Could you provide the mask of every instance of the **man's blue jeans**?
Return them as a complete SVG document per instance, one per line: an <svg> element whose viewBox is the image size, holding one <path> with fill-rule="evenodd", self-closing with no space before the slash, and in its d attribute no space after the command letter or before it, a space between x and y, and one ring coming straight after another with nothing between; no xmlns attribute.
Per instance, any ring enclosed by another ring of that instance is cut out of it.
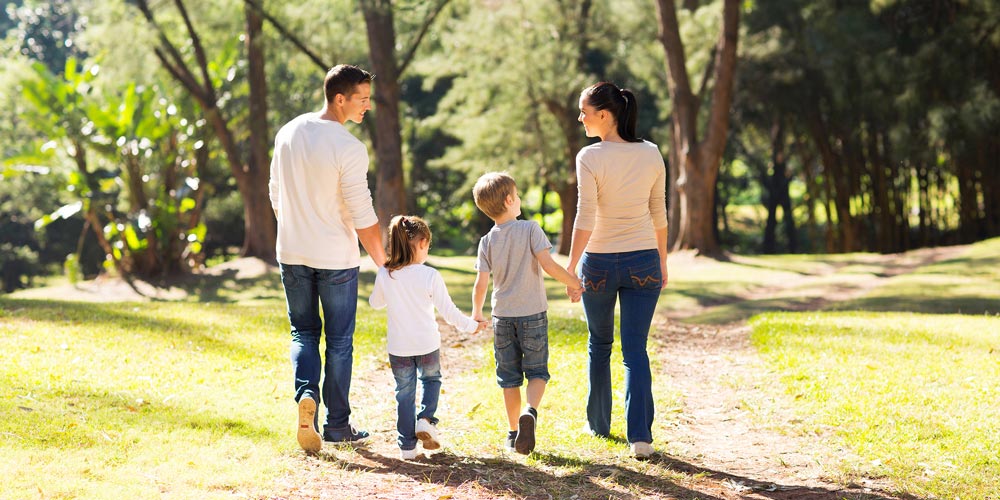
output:
<svg viewBox="0 0 1000 500"><path fill-rule="evenodd" d="M389 355L390 364L396 384L395 392L397 404L397 444L401 450L413 450L416 446L415 424L417 419L424 418L434 424L439 421L434 417L438 404L441 385L440 362L440 349L427 354L416 356L399 356ZM419 414L416 414L415 402L416 390L416 382L418 375L421 382L422 392L421 408Z"/></svg>
<svg viewBox="0 0 1000 500"><path fill-rule="evenodd" d="M609 436L612 405L610 356L614 341L615 307L617 299L621 300L620 311L621 347L625 369L625 410L628 442L652 442L651 431L654 413L649 360L646 350L649 329L661 288L662 275L657 250L643 250L634 252L612 253L585 253L581 262L581 274L586 288L582 298L589 331L588 351L590 387L588 396L587 415L591 431L598 435Z"/></svg>
<svg viewBox="0 0 1000 500"><path fill-rule="evenodd" d="M358 292L358 268L342 270L324 270L301 265L280 265L281 280L284 287L292 337L290 353L295 379L295 402L308 395L321 402L326 406L325 435L348 428L350 415L349 394L352 375L353 353L353 340ZM321 333L325 333L325 362L320 356L319 349ZM320 316L320 305L323 312L323 321ZM322 392L320 390L322 369Z"/></svg>

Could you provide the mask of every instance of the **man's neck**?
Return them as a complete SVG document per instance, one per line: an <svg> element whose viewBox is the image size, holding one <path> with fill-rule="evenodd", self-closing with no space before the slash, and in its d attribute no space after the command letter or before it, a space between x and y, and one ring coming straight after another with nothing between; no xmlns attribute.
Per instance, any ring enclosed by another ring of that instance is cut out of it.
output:
<svg viewBox="0 0 1000 500"><path fill-rule="evenodd" d="M320 116L321 119L332 121L335 121L343 125L346 121L346 116L340 116L336 109L331 106L326 106Z"/></svg>

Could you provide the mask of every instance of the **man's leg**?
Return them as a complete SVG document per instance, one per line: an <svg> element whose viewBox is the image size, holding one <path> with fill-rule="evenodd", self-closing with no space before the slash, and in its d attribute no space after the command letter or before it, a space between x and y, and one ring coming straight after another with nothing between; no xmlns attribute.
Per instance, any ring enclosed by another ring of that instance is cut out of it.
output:
<svg viewBox="0 0 1000 500"><path fill-rule="evenodd" d="M324 428L324 438L332 441L355 440L367 437L367 432L352 430L350 424L350 412L349 394L351 385L353 358L353 341L357 304L358 268L343 270L321 270L318 289L325 320L326 356L324 366L323 397L327 412Z"/></svg>
<svg viewBox="0 0 1000 500"><path fill-rule="evenodd" d="M281 277L286 297L286 301L292 336L290 354L295 380L295 399L298 403L297 441L304 450L314 453L321 449L322 440L318 430L318 420L317 411L320 395L319 387L321 362L318 348L320 340L321 325L318 310L318 298L314 280L315 274L313 270L304 266L289 266L281 265Z"/></svg>

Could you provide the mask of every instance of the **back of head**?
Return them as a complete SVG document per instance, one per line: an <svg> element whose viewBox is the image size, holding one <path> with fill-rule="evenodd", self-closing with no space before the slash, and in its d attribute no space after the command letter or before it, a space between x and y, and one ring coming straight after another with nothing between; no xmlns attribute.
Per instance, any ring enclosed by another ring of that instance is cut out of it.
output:
<svg viewBox="0 0 1000 500"><path fill-rule="evenodd" d="M600 82L583 90L582 95L586 98L586 102L596 110L608 110L616 120L618 135L624 140L630 142L639 142L643 140L637 137L636 132L637 115L638 109L634 94L630 90L621 89L611 82Z"/></svg>
<svg viewBox="0 0 1000 500"><path fill-rule="evenodd" d="M497 219L506 212L506 200L508 196L513 196L516 189L516 183L510 175L504 172L491 172L483 175L478 179L473 189L474 200L477 207L493 220Z"/></svg>
<svg viewBox="0 0 1000 500"><path fill-rule="evenodd" d="M343 64L331 68L326 75L324 82L324 91L327 104L332 102L337 94L341 94L349 98L354 93L357 86L366 83L370 83L374 79L374 75L356 66Z"/></svg>
<svg viewBox="0 0 1000 500"><path fill-rule="evenodd" d="M385 268L390 271L399 269L412 263L415 256L414 245L421 240L431 241L432 236L427 222L418 216L406 215L397 215L391 219L388 229L388 253Z"/></svg>

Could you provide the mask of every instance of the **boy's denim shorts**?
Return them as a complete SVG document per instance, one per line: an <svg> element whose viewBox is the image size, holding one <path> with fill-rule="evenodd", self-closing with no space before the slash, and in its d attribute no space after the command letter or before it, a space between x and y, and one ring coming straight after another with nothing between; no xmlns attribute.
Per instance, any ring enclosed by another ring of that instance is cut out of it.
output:
<svg viewBox="0 0 1000 500"><path fill-rule="evenodd" d="M503 388L521 387L525 378L549 380L548 363L547 313L543 312L534 315L519 317L501 317L493 316L492 320L494 331L494 350L498 385Z"/></svg>

